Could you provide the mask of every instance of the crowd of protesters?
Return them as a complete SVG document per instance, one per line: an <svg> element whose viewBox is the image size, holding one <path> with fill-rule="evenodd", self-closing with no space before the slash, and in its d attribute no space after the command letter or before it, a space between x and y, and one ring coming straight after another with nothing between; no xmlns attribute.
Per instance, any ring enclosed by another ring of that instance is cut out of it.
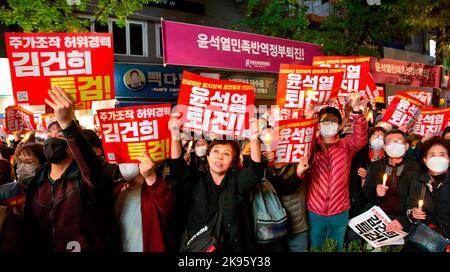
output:
<svg viewBox="0 0 450 272"><path fill-rule="evenodd" d="M271 133L271 128L264 119L250 119L249 140L193 139L183 133L179 114L173 114L168 124L172 139L170 159L156 163L144 152L138 163L110 164L105 160L100 139L94 131L83 129L74 119L73 103L65 91L58 87L49 92L50 99L45 102L53 108L57 121L49 124L44 143L33 137L21 138L18 132L13 143L0 145L0 251L37 251L52 252L75 251L175 252L183 251L187 241L194 238L203 227L220 214L218 252L303 252L322 247L327 239L335 240L339 251L344 250L346 244L361 238L348 227L349 220L377 204L392 220L386 227L388 231L408 233L416 223L422 222L446 238L450 238L450 177L449 173L450 129L438 136L407 134L404 127L396 128L378 121L380 116L375 115L373 120L367 121L366 102L360 100L359 95L351 95L345 111L326 106L316 113L309 113L303 117L319 118L319 129L312 153L304 156L295 164L274 164L274 150L262 149L264 133ZM262 244L256 242L252 211L252 193L263 179L268 180L273 186L287 214L289 233L279 239ZM421 250L406 240L403 251L416 251ZM425 204L420 209L416 206L420 198ZM383 174L387 174L387 180L383 185Z"/></svg>

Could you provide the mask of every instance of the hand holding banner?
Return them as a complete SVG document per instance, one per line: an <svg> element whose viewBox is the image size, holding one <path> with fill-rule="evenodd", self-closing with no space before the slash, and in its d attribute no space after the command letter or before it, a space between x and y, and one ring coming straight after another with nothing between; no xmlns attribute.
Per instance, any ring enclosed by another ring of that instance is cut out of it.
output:
<svg viewBox="0 0 450 272"><path fill-rule="evenodd" d="M337 97L342 81L345 69L323 68L309 66L281 64L280 69L278 84L277 99L276 103L280 108L300 109L304 109L307 103L311 103L313 105L325 105L333 98Z"/></svg>
<svg viewBox="0 0 450 272"><path fill-rule="evenodd" d="M304 156L312 153L312 149L316 139L316 134L318 122L317 118L312 119L288 120L283 120L279 122L279 126L275 130L275 135L274 140L276 148L274 163L281 163L285 164L292 163L298 163L301 159Z"/></svg>
<svg viewBox="0 0 450 272"><path fill-rule="evenodd" d="M443 109L429 109L421 111L421 113L417 121L414 126L410 129L409 133L414 133L423 136L426 134L430 134L435 136L439 136L445 129L447 125L447 121L450 117L450 108Z"/></svg>
<svg viewBox="0 0 450 272"><path fill-rule="evenodd" d="M139 163L138 158L143 157L143 153L149 154L152 160L156 162L168 158L170 153L170 133L168 129L168 123L170 118L171 104L162 104L160 105L137 106L112 109L108 109L98 110L97 112L102 134L102 141L106 159L111 163Z"/></svg>
<svg viewBox="0 0 450 272"><path fill-rule="evenodd" d="M211 135L225 135L234 138L248 137L249 119L253 117L254 108L254 88L251 84L222 80L213 79L205 77L188 72L184 72L180 90L179 98L176 112L181 112L182 116L183 130L196 132L197 134L208 133Z"/></svg>

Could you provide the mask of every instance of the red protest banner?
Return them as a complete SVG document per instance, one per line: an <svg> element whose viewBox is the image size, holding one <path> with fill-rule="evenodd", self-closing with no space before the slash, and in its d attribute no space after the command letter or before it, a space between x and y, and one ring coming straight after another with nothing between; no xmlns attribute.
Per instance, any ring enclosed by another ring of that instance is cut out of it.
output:
<svg viewBox="0 0 450 272"><path fill-rule="evenodd" d="M279 121L279 127L275 129L274 141L277 147L275 153L275 159L274 163L283 163L285 164L298 162L302 156L306 153L307 157L311 154L317 131L318 119L314 118L315 119L286 120Z"/></svg>
<svg viewBox="0 0 450 272"><path fill-rule="evenodd" d="M384 105L385 101L385 94L384 87L382 86L376 86L378 92L378 96L375 98L375 102L378 103L383 103Z"/></svg>
<svg viewBox="0 0 450 272"><path fill-rule="evenodd" d="M47 114L41 114L40 117L39 123L37 127L38 127L37 131L41 133L47 132L46 131L47 129L49 124L57 120L54 114L55 113L49 113Z"/></svg>
<svg viewBox="0 0 450 272"><path fill-rule="evenodd" d="M370 64L370 57L356 56L313 56L313 66L336 68L343 68L345 71L340 91L338 95L339 104L345 105L347 96L351 93L358 92L367 99L372 99L378 96L378 95L374 80L369 72Z"/></svg>
<svg viewBox="0 0 450 272"><path fill-rule="evenodd" d="M430 92L417 91L411 90L406 91L407 94L412 96L418 99L423 102L425 106L430 105L431 105L432 99L432 93Z"/></svg>
<svg viewBox="0 0 450 272"><path fill-rule="evenodd" d="M184 72L181 84L177 108L176 112L182 112L182 116L183 130L189 131L193 131L198 134L205 132L211 135L224 135L235 138L248 137L249 118L253 116L254 94L254 88L251 84L247 84L239 82L213 79L188 72Z"/></svg>
<svg viewBox="0 0 450 272"><path fill-rule="evenodd" d="M16 105L44 105L44 97L48 97L47 91L56 85L61 86L71 95L76 103L76 109L90 109L92 101L110 99L114 98L114 72L112 34L108 33L5 33L7 53L10 65L13 92Z"/></svg>
<svg viewBox="0 0 450 272"><path fill-rule="evenodd" d="M450 108L443 109L432 109L422 110L417 122L415 124L408 132L418 134L422 136L426 134L431 134L435 136L439 136L441 132L445 130L448 121L450 117Z"/></svg>
<svg viewBox="0 0 450 272"><path fill-rule="evenodd" d="M36 130L36 124L34 118L33 113L26 110L21 107L17 106L10 106L5 109L5 130L10 133L17 131L32 131Z"/></svg>
<svg viewBox="0 0 450 272"><path fill-rule="evenodd" d="M344 69L325 68L297 65L281 64L278 82L278 87L276 103L280 108L287 108L304 109L307 103L311 103L313 105L324 105L337 96L341 85L344 73Z"/></svg>
<svg viewBox="0 0 450 272"><path fill-rule="evenodd" d="M136 158L143 157L142 153L147 153L155 161L160 161L169 157L170 153L170 133L168 129L168 123L170 118L171 108L171 104L162 104L160 105L155 105L137 106L109 109L98 110L97 112L101 130L103 147L107 161L111 163L140 163Z"/></svg>
<svg viewBox="0 0 450 272"><path fill-rule="evenodd" d="M389 123L394 126L401 127L406 124L408 130L412 127L417 120L424 105L421 101L403 92L398 92L394 98L387 109L381 121Z"/></svg>

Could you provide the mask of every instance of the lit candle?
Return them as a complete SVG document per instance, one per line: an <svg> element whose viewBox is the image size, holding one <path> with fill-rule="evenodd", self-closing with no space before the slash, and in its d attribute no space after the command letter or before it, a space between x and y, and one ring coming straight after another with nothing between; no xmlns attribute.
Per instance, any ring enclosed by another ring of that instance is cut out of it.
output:
<svg viewBox="0 0 450 272"><path fill-rule="evenodd" d="M190 153L192 149L193 141L192 139L189 143L187 151L187 153Z"/></svg>
<svg viewBox="0 0 450 272"><path fill-rule="evenodd" d="M383 177L383 186L386 186L387 174L385 173Z"/></svg>
<svg viewBox="0 0 450 272"><path fill-rule="evenodd" d="M418 203L418 209L421 210L422 210L423 206L423 200L419 200Z"/></svg>

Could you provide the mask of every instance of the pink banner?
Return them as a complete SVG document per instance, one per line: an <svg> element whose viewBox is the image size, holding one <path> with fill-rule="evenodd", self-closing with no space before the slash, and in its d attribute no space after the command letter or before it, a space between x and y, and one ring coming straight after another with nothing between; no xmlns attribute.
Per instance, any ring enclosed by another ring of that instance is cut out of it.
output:
<svg viewBox="0 0 450 272"><path fill-rule="evenodd" d="M440 88L441 67L403 61L388 59L377 60L376 58L371 58L370 71L376 83L381 83L397 85L405 85L419 87L425 87Z"/></svg>
<svg viewBox="0 0 450 272"><path fill-rule="evenodd" d="M242 32L169 21L162 21L164 64L204 67L238 70L248 70L256 72L269 72L278 73L281 63L311 65L313 57L323 55L320 45L254 34Z"/></svg>

